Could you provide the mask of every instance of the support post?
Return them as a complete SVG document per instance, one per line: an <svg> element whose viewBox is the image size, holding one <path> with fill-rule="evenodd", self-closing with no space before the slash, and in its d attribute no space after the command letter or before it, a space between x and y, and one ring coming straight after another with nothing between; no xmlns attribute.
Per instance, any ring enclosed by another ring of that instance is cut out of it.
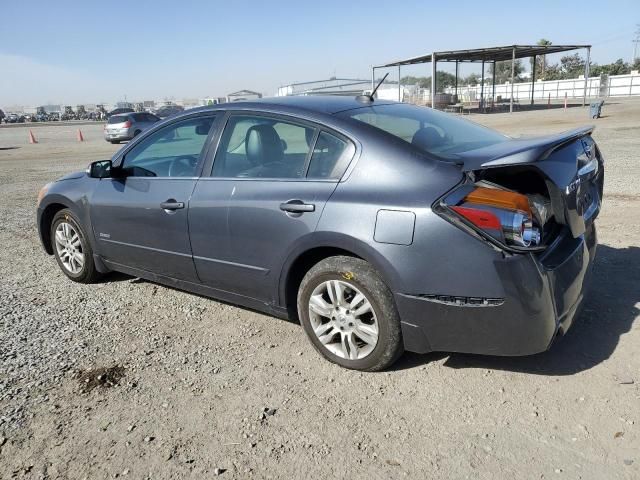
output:
<svg viewBox="0 0 640 480"><path fill-rule="evenodd" d="M432 108L436 109L435 108L435 104L436 88L437 85L436 80L436 54L432 52L432 73L431 88L431 92Z"/></svg>
<svg viewBox="0 0 640 480"><path fill-rule="evenodd" d="M513 96L514 90L515 66L516 52L516 50L515 45L512 50L512 55L511 76L511 85L510 106L510 113L514 112L513 111L514 95Z"/></svg>
<svg viewBox="0 0 640 480"><path fill-rule="evenodd" d="M375 73L376 67L372 67L372 71L371 86L372 93L375 87Z"/></svg>
<svg viewBox="0 0 640 480"><path fill-rule="evenodd" d="M584 84L583 106L585 106L588 93L588 86L590 67L590 48L592 47L588 46L586 50L587 50L586 63L585 61Z"/></svg>
<svg viewBox="0 0 640 480"><path fill-rule="evenodd" d="M531 105L534 105L534 93L535 85L536 77L535 79L536 67L536 62L537 56L535 55L533 56L532 69L532 75L531 100Z"/></svg>
<svg viewBox="0 0 640 480"><path fill-rule="evenodd" d="M455 62L455 91L456 99L458 96L458 87L459 67L459 63L457 59Z"/></svg>
<svg viewBox="0 0 640 480"><path fill-rule="evenodd" d="M495 101L496 95L495 96L496 84L496 62L494 59L493 64L492 84L492 105L495 105Z"/></svg>
<svg viewBox="0 0 640 480"><path fill-rule="evenodd" d="M398 73L399 77L398 84L398 101L400 102L402 101L401 92L401 67L402 66L398 65Z"/></svg>
<svg viewBox="0 0 640 480"><path fill-rule="evenodd" d="M480 102L479 107L480 105L480 112L484 111L484 89L485 65L485 61L483 58L482 62L481 73L481 87Z"/></svg>

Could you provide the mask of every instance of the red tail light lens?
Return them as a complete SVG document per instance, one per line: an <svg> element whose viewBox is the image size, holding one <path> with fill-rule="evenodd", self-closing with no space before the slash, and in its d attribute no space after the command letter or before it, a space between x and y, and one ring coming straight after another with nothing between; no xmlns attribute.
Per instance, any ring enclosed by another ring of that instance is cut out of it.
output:
<svg viewBox="0 0 640 480"><path fill-rule="evenodd" d="M501 230L501 224L499 219L497 216L490 212L478 209L457 206L452 208L455 212L464 217L478 227L482 229L497 230Z"/></svg>
<svg viewBox="0 0 640 480"><path fill-rule="evenodd" d="M132 124L133 123L129 120L128 120L123 124L123 128L130 128Z"/></svg>

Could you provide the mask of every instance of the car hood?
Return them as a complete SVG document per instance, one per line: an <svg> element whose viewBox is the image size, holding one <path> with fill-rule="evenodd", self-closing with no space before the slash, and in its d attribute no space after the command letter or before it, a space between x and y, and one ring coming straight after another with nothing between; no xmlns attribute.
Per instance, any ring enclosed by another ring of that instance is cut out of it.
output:
<svg viewBox="0 0 640 480"><path fill-rule="evenodd" d="M57 179L56 182L58 182L68 180L77 179L82 177L87 174L86 173L85 171L79 171L77 172L73 172L66 175Z"/></svg>

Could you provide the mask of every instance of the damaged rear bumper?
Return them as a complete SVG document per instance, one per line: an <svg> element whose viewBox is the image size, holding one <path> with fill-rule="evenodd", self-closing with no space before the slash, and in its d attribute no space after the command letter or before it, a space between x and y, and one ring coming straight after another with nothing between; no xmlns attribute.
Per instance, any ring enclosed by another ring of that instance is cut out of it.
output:
<svg viewBox="0 0 640 480"><path fill-rule="evenodd" d="M595 227L592 222L583 235L575 239L569 234L561 235L545 253L537 256L532 254L513 255L495 261L494 265L505 292L504 298L450 297L439 295L418 295L396 294L395 298L402 322L402 329L406 349L418 353L438 351L508 356L530 355L548 350L558 333L566 333L580 311L589 280L597 243Z"/></svg>

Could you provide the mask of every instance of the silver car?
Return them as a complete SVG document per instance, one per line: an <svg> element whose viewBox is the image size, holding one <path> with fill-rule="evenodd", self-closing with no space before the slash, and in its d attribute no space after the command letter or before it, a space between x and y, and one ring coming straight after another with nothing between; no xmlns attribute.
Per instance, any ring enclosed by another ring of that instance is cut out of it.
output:
<svg viewBox="0 0 640 480"><path fill-rule="evenodd" d="M119 143L122 141L127 141L132 139L157 122L161 120L161 118L153 114L145 112L141 112L135 113L128 113L113 115L109 118L104 128L104 136L105 140L111 143Z"/></svg>

